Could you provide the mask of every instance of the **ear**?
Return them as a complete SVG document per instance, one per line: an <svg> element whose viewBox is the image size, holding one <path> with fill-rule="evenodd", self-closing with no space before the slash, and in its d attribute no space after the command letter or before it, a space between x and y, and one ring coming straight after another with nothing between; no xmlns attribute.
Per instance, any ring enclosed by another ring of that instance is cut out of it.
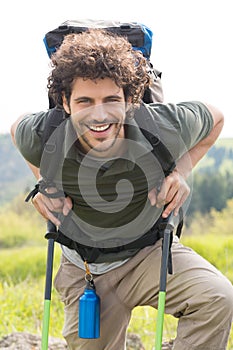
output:
<svg viewBox="0 0 233 350"><path fill-rule="evenodd" d="M71 114L70 108L68 103L67 99L64 94L62 95L63 107L64 109L67 114Z"/></svg>
<svg viewBox="0 0 233 350"><path fill-rule="evenodd" d="M132 99L130 96L126 101L126 105L125 103L126 108L126 112L127 112L133 107L131 105Z"/></svg>

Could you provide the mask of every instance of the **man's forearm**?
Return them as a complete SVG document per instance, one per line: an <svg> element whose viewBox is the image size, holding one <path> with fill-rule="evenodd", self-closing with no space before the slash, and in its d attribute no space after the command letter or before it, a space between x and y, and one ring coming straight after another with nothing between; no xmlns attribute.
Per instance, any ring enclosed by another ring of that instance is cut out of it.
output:
<svg viewBox="0 0 233 350"><path fill-rule="evenodd" d="M176 168L179 173L186 179L187 179L196 165L205 155L208 151L214 144L218 138L220 134L224 124L224 119L223 115L219 110L212 106L206 105L212 115L213 119L213 127L208 136L202 140L181 157L177 163L177 167Z"/></svg>
<svg viewBox="0 0 233 350"><path fill-rule="evenodd" d="M29 167L36 178L38 180L39 180L41 176L40 177L40 172L39 168L38 168L30 163L31 162L26 161Z"/></svg>

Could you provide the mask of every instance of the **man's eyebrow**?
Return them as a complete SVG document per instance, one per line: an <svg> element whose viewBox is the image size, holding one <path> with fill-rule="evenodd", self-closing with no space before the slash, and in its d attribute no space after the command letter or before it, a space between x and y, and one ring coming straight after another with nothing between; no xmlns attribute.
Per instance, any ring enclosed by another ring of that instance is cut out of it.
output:
<svg viewBox="0 0 233 350"><path fill-rule="evenodd" d="M88 96L79 96L75 98L74 97L74 101L77 101L85 99L91 100L94 99Z"/></svg>
<svg viewBox="0 0 233 350"><path fill-rule="evenodd" d="M117 99L121 100L122 98L122 96L118 95L108 95L110 96L106 96L104 99L104 100L107 99Z"/></svg>
<svg viewBox="0 0 233 350"><path fill-rule="evenodd" d="M102 99L104 100L108 100L113 99L122 100L123 98L122 96L118 95L110 95L106 96ZM86 100L84 99L89 100L94 100L94 98L89 96L79 96L73 99L75 100L73 101Z"/></svg>

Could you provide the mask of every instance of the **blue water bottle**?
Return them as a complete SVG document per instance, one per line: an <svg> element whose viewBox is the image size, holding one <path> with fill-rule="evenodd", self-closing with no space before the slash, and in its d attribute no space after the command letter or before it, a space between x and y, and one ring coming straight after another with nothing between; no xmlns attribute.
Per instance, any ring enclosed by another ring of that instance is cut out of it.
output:
<svg viewBox="0 0 233 350"><path fill-rule="evenodd" d="M100 337L100 298L96 293L95 286L93 280L87 282L86 287L83 294L79 297L79 337L82 338L94 339Z"/></svg>

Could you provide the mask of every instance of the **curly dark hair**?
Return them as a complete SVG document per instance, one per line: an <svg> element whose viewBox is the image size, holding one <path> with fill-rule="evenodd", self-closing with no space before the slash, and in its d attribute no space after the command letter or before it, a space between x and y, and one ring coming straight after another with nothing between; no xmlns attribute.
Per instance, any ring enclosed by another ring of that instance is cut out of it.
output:
<svg viewBox="0 0 233 350"><path fill-rule="evenodd" d="M102 29L90 29L80 34L69 34L65 36L61 45L51 57L52 70L48 79L48 88L49 96L57 106L62 104L62 96L64 93L69 102L73 83L78 76L87 79L95 80L107 77L114 80L116 85L123 88L124 94L126 101L130 96L132 105L136 105L141 102L144 92L149 83L149 76L147 72L147 63L141 52L133 50L131 45L127 39Z"/></svg>

